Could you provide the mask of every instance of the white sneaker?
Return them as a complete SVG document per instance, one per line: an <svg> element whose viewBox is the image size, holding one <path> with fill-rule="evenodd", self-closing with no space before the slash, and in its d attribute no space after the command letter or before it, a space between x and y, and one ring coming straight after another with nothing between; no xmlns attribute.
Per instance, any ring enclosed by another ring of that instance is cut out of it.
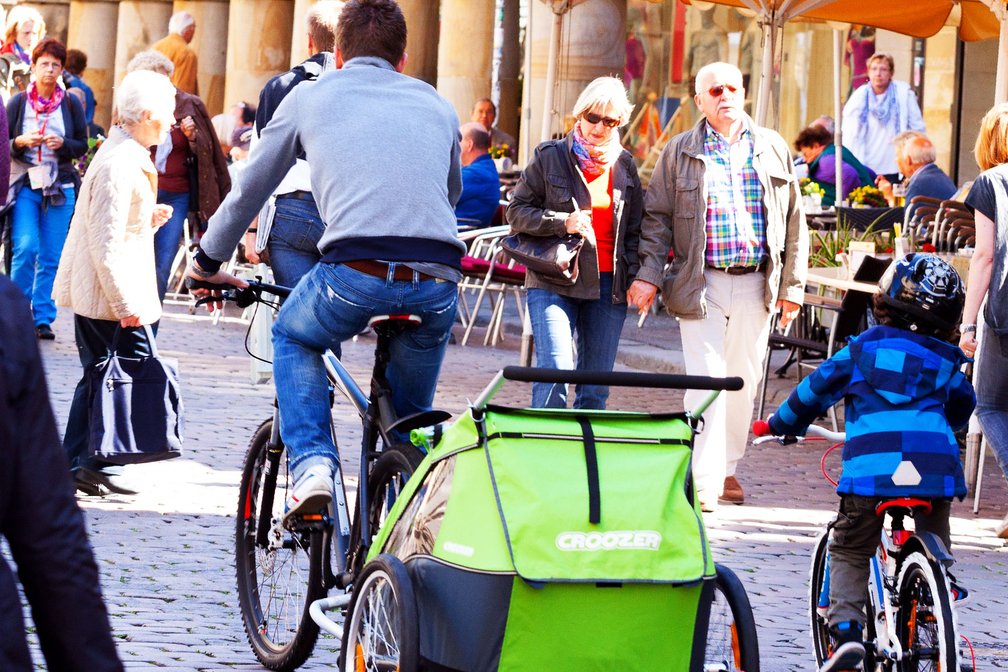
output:
<svg viewBox="0 0 1008 672"><path fill-rule="evenodd" d="M1002 521L995 527L995 532L997 536L1003 539L1008 539L1008 515L1006 515Z"/></svg>
<svg viewBox="0 0 1008 672"><path fill-rule="evenodd" d="M329 467L322 464L311 466L295 484L291 495L286 503L284 516L282 522L286 526L293 515L316 512L326 507L333 498L334 486L332 473Z"/></svg>

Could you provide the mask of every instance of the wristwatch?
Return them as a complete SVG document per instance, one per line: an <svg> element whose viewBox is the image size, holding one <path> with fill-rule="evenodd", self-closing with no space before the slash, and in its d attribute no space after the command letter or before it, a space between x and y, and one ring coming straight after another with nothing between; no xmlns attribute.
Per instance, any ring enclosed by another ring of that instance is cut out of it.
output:
<svg viewBox="0 0 1008 672"><path fill-rule="evenodd" d="M977 330L977 324L962 324L959 331L963 334L968 333L975 333Z"/></svg>

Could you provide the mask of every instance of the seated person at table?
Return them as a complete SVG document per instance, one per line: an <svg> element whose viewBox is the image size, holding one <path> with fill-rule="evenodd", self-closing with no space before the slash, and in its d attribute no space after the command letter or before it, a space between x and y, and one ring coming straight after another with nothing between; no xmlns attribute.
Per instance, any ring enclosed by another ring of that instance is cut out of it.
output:
<svg viewBox="0 0 1008 672"><path fill-rule="evenodd" d="M955 430L967 424L976 402L973 388L959 368L969 360L954 342L965 300L961 279L951 265L931 254L911 254L895 263L880 282L874 308L878 324L859 336L803 380L768 422L773 434L798 436L829 407L844 400L846 409L846 442L843 449L843 467L836 492L840 495L839 516L831 526L828 621L837 646L819 672L860 669L866 652L862 640L869 561L876 549L884 519L874 512L880 500L902 497L929 498L931 512L915 514L916 530L934 532L950 550L949 514L952 497L962 499L967 493ZM952 580L952 599L963 599L967 593Z"/></svg>
<svg viewBox="0 0 1008 672"><path fill-rule="evenodd" d="M463 125L460 130L461 136L462 192L455 209L456 217L462 220L478 220L480 228L489 226L500 201L500 184L496 165L488 153L491 136L480 123L472 122ZM460 225L475 224L474 222L460 221Z"/></svg>
<svg viewBox="0 0 1008 672"><path fill-rule="evenodd" d="M957 190L956 185L946 173L934 163L936 159L936 152L933 144L923 132L915 131L907 131L894 138L896 162L905 180L905 202L909 208L912 197L922 195L944 200L953 198ZM896 205L892 183L883 176L878 176L875 183L891 205Z"/></svg>
<svg viewBox="0 0 1008 672"><path fill-rule="evenodd" d="M822 201L824 206L836 203L836 193L835 147L832 134L820 124L807 127L800 132L794 143L796 150L801 153L808 167L808 177L822 188L824 192ZM845 150L842 155L842 179L841 200L846 198L849 193L857 187L874 183L874 173L864 166L851 154Z"/></svg>

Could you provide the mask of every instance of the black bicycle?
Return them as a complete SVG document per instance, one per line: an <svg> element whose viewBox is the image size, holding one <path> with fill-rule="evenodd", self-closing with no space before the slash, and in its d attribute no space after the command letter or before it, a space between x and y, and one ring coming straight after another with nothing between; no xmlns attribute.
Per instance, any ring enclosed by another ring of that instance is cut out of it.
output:
<svg viewBox="0 0 1008 672"><path fill-rule="evenodd" d="M434 410L399 419L392 405L392 393L386 374L392 337L421 323L417 315L378 315L368 322L378 336L369 393L364 392L333 352L327 351L322 357L331 388L331 404L337 389L349 400L361 418L362 428L358 482L353 510L348 506L341 463L335 471L335 499L327 509L296 516L283 525L284 507L293 486L279 429L279 410L275 402L273 416L261 424L252 437L244 460L236 520L235 553L238 596L246 636L258 660L269 669L286 671L298 668L311 654L320 630L308 612L313 602L326 597L332 587L345 591L328 601L343 607L351 601L349 589L360 571L374 535L397 496L424 456L422 449L395 439L417 428L435 426L451 417L449 413ZM195 283L191 286L222 291L221 299L233 301L240 307L278 308L269 295L284 298L291 289L256 281L243 288ZM219 299L208 296L197 303L208 303Z"/></svg>

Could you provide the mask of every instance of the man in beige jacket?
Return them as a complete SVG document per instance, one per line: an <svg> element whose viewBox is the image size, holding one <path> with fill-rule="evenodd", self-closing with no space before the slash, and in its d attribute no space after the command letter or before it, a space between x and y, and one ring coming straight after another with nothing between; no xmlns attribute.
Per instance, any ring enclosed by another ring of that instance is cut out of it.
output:
<svg viewBox="0 0 1008 672"><path fill-rule="evenodd" d="M734 474L746 448L755 392L760 381L773 312L781 311L780 324L789 324L802 304L808 255L808 235L788 145L775 131L757 126L743 111L744 94L741 71L727 63L712 63L697 71L695 102L704 116L694 128L673 138L661 153L646 196L639 250L641 268L628 292L628 302L643 311L649 309L660 285L667 312L678 318L688 375L743 377L744 389L725 393L705 413L704 431L697 435L693 461L698 496L704 510L713 511L719 499L741 505L745 495ZM706 392L688 391L684 401L686 409L697 407ZM671 250L674 256L668 272L663 270Z"/></svg>

